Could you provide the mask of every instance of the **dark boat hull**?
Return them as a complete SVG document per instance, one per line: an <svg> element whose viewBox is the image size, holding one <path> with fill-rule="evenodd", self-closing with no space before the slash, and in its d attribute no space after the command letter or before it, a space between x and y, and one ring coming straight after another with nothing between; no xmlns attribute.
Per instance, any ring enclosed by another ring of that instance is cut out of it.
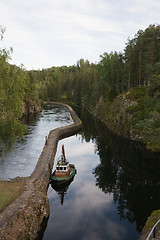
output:
<svg viewBox="0 0 160 240"><path fill-rule="evenodd" d="M64 189L64 191L67 187L68 189L68 187L74 179L74 175L70 180L59 183L59 182L52 180L50 182L53 189L57 191Z"/></svg>
<svg viewBox="0 0 160 240"><path fill-rule="evenodd" d="M74 168L73 168L70 174L71 175L69 175L65 177L55 177L55 172L52 174L50 180L52 184L57 185L57 186L62 185L66 183L70 183L73 179L76 173L76 169Z"/></svg>

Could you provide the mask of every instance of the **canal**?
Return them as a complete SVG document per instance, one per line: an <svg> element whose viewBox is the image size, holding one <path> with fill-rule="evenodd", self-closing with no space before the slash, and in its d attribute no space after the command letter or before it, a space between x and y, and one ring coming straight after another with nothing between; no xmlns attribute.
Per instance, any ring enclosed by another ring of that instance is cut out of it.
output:
<svg viewBox="0 0 160 240"><path fill-rule="evenodd" d="M145 151L142 146L132 143L112 134L104 125L97 121L86 111L76 108L76 111L83 123L82 130L77 134L68 138L59 141L57 150L56 159L61 153L61 147L64 143L66 153L66 157L68 161L76 166L77 172L73 181L62 189L54 189L54 186L49 185L48 192L48 196L50 204L50 216L43 230L39 235L39 239L48 240L52 239L57 240L70 240L74 239L79 240L92 239L101 240L105 239L112 240L134 240L138 239L140 235L147 218L153 210L160 209L160 172L159 155L154 155ZM51 129L71 124L72 120L67 110L63 107L54 107L49 105L35 118L28 122L28 132L20 142L14 143L10 152L2 151L2 155L0 158L0 178L12 178L18 176L27 176L31 174L45 142L45 137Z"/></svg>

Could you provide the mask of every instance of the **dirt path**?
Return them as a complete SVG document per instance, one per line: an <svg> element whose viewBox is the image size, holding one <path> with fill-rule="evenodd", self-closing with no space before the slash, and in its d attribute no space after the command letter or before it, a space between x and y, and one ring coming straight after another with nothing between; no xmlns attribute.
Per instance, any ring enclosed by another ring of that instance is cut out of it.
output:
<svg viewBox="0 0 160 240"><path fill-rule="evenodd" d="M54 158L56 153L58 141L63 138L70 136L76 133L81 127L82 123L81 121L71 107L67 105L65 105L69 110L74 122L73 124L65 127L58 128L54 130L50 131L47 141L38 160L37 164L35 168L30 177L24 179L24 185L25 189L23 193L0 214L0 239L6 240L27 239L36 239L41 228L41 224L49 217L49 204L47 196L47 191L49 183L50 176L53 166L54 162Z"/></svg>

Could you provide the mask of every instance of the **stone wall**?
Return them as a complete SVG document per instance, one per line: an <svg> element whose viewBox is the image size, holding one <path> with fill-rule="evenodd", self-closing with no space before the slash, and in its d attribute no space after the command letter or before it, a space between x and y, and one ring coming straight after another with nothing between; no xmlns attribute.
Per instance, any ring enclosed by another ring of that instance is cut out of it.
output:
<svg viewBox="0 0 160 240"><path fill-rule="evenodd" d="M82 123L81 121L71 107L67 105L65 105L70 112L73 119L74 123L68 126L55 129L50 131L45 145L39 158L36 166L30 177L24 179L25 190L21 195L0 214L0 239L5 240L32 239L36 239L43 223L48 219L49 215L49 204L47 196L47 191L49 183L50 175L53 167L58 141L63 138L70 136L76 133L81 127Z"/></svg>

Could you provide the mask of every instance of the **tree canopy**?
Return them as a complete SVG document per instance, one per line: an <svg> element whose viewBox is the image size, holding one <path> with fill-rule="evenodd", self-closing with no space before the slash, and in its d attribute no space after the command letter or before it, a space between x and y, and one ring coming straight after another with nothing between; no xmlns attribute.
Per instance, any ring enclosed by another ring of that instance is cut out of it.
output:
<svg viewBox="0 0 160 240"><path fill-rule="evenodd" d="M78 60L76 64L72 66L51 67L47 69L27 71L22 67L13 66L8 63L8 61L11 56L13 49L0 49L0 126L10 123L8 131L15 126L12 124L18 123L18 119L21 114L21 107L22 101L28 98L34 99L38 102L50 100L59 101L63 101L76 104L83 107L87 108L97 115L104 115L103 107L113 101L115 97L129 90L134 87L145 87L147 96L152 99L153 110L156 107L155 111L159 111L160 69L159 61L160 63L160 25L151 25L144 30L139 30L135 35L133 39L128 39L124 51L120 52L106 52L100 55L100 60L97 64L91 63L87 60L82 59ZM5 31L5 28L0 27L0 37L2 42Z"/></svg>

